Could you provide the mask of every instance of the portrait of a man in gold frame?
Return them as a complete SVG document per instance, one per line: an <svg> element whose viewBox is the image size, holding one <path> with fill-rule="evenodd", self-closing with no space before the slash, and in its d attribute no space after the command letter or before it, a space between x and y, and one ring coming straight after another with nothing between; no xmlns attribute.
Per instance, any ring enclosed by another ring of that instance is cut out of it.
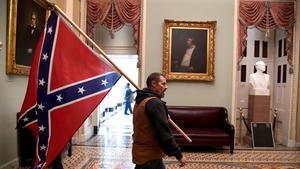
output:
<svg viewBox="0 0 300 169"><path fill-rule="evenodd" d="M214 74L215 46L215 41L216 21L199 22L193 21L184 21L164 20L163 55L163 72L168 80L192 80L213 81L215 77Z"/></svg>
<svg viewBox="0 0 300 169"><path fill-rule="evenodd" d="M47 19L49 15L48 5L46 1L40 0L9 0L8 26L7 35L7 50L6 69L6 73L9 74L27 75L29 74L34 53L36 47Z"/></svg>

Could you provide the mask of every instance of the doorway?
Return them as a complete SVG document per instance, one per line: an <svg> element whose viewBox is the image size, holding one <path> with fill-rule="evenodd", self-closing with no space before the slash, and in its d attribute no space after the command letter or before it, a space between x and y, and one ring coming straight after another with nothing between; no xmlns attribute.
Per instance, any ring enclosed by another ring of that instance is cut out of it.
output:
<svg viewBox="0 0 300 169"><path fill-rule="evenodd" d="M89 145L95 144L104 147L127 147L131 145L133 128L132 119L132 115L128 110L128 115L124 113L125 109L125 93L126 87L128 80L123 77L121 77L108 94L100 104L97 109L99 120L97 121L98 131L92 138L85 143ZM136 67L137 63L138 55L108 55L112 60L133 82L138 83L138 68ZM131 91L136 91L132 84L129 87ZM133 106L135 102L131 102L131 106Z"/></svg>
<svg viewBox="0 0 300 169"><path fill-rule="evenodd" d="M287 36L284 30L276 29L272 31L266 36L266 32L250 26L247 30L248 35L246 40L247 44L243 59L240 63L240 68L237 72L237 98L236 103L238 108L242 110L243 114L247 119L248 107L249 83L249 75L256 72L254 64L258 61L263 61L266 65L266 70L264 73L270 75L270 101L269 120L275 125L274 136L276 144L288 146L288 142L290 127L289 129L292 106L292 94L293 74L289 73L290 66L287 60L287 53L286 42ZM239 142L243 141L241 137L245 136L247 131L246 126L242 121L242 117L238 117L236 122L237 126L237 134Z"/></svg>
<svg viewBox="0 0 300 169"><path fill-rule="evenodd" d="M96 109L91 115L85 122L79 130L73 141L74 145L80 145L99 146L103 147L108 146L122 146L126 145L131 142L131 137L133 129L132 120L132 114L126 115L124 114L125 106L125 87L129 81L122 76L116 84L112 88ZM138 73L139 71L137 67L138 55L107 55L114 63L121 70L134 82L137 83L139 75ZM129 88L133 91L136 91L132 84ZM135 102L131 102L131 106L133 106ZM136 95L133 93L133 97Z"/></svg>
<svg viewBox="0 0 300 169"><path fill-rule="evenodd" d="M100 104L97 109L99 116L98 126L100 126L106 122L107 120L116 115L120 118L119 122L121 123L125 121L121 119L123 119L120 115L124 115L125 110L125 103L126 85L129 83L127 79L122 76L120 79L114 86L108 94ZM138 56L136 55L109 55L109 56L116 65L135 83L137 84L138 80L138 73L139 71L137 67L136 68ZM130 84L129 89L134 92L136 89L132 86L134 85ZM132 101L131 105L132 107L134 103ZM134 93L133 92L133 97L134 97ZM118 121L116 118L115 121ZM132 128L132 123L131 126Z"/></svg>

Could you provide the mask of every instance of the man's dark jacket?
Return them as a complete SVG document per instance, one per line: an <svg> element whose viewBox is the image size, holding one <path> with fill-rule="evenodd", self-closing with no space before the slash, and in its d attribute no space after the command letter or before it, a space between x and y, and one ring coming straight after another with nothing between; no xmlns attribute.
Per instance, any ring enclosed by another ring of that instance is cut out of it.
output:
<svg viewBox="0 0 300 169"><path fill-rule="evenodd" d="M157 97L155 98L150 100L146 103L145 110L146 114L150 121L156 134L156 136L164 153L169 156L175 156L179 161L182 157L181 151L180 149L176 143L171 133L171 131L168 122L167 124L168 118L168 111L166 105L166 103L161 100L158 95L151 90L147 88L142 89L144 90L138 90L137 93L136 99L136 103L140 103L141 102L145 99L149 97Z"/></svg>

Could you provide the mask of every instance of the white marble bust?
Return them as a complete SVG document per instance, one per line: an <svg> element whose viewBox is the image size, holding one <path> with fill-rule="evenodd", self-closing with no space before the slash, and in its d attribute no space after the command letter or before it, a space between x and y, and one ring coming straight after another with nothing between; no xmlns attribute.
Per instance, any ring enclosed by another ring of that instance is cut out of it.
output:
<svg viewBox="0 0 300 169"><path fill-rule="evenodd" d="M255 65L257 72L255 73L250 74L249 80L250 86L250 94L253 95L270 95L269 87L270 85L269 79L269 75L262 72L264 72L266 68L266 67L265 63L263 61L259 61L255 63Z"/></svg>

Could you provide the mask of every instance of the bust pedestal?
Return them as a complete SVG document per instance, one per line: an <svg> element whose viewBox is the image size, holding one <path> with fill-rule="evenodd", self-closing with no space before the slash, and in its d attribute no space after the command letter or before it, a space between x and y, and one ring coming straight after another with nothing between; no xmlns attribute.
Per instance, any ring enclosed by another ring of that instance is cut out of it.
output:
<svg viewBox="0 0 300 169"><path fill-rule="evenodd" d="M248 110L248 121L249 125L251 122L269 122L269 118L270 100L270 96L256 95L249 95Z"/></svg>
<svg viewBox="0 0 300 169"><path fill-rule="evenodd" d="M270 94L269 89L251 89L249 94L248 101L248 115L247 122L249 127L251 127L251 122L270 122ZM252 140L251 135L252 134L247 132L246 136L244 138L244 142L250 145L252 145Z"/></svg>
<svg viewBox="0 0 300 169"><path fill-rule="evenodd" d="M248 98L248 124L250 125L251 122L269 122L270 113L270 93L268 89L251 89L250 92L250 94Z"/></svg>

